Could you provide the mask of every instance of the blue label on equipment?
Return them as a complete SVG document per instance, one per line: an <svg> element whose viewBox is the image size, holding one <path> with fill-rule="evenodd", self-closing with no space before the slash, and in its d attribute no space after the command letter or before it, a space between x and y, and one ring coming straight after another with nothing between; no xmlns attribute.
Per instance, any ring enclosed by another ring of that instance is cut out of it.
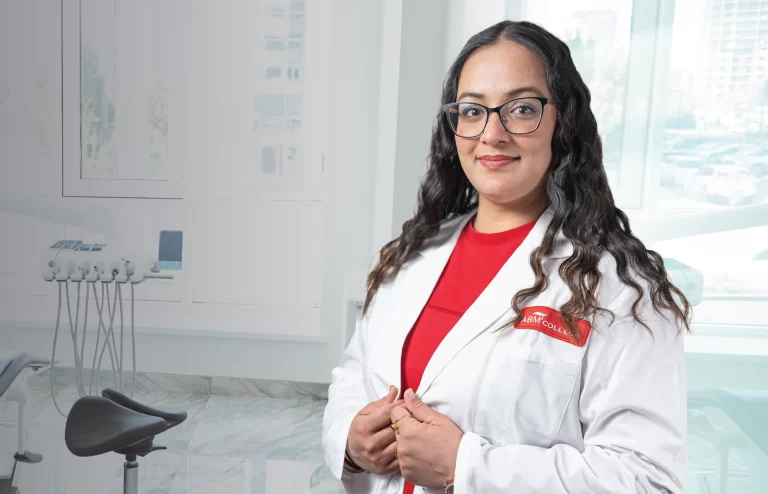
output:
<svg viewBox="0 0 768 494"><path fill-rule="evenodd" d="M54 249L63 249L79 251L99 251L103 250L106 246L106 244L85 244L80 240L59 240L49 248Z"/></svg>
<svg viewBox="0 0 768 494"><path fill-rule="evenodd" d="M56 249L71 249L76 250L83 242L80 240L59 240L53 245L49 248Z"/></svg>

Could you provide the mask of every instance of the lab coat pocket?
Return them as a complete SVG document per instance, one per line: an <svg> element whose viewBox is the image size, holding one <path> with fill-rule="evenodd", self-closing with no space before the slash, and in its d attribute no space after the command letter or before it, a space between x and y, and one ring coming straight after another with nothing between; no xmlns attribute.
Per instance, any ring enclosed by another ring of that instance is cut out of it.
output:
<svg viewBox="0 0 768 494"><path fill-rule="evenodd" d="M503 445L520 444L549 447L559 430L570 401L579 371L580 363L566 361L537 348L514 345L508 340L503 344L497 344L488 362L478 395L473 431Z"/></svg>

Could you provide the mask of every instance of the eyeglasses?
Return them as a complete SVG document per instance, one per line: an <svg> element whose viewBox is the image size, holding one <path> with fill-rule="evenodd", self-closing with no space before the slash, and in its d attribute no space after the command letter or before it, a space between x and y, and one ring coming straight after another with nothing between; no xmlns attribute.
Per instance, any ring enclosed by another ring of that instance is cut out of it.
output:
<svg viewBox="0 0 768 494"><path fill-rule="evenodd" d="M455 135L465 138L477 137L484 132L491 113L498 113L503 126L510 134L529 134L538 129L542 119L544 107L547 103L547 98L539 97L526 97L511 100L497 107L492 108L476 103L463 102L451 103L441 106Z"/></svg>

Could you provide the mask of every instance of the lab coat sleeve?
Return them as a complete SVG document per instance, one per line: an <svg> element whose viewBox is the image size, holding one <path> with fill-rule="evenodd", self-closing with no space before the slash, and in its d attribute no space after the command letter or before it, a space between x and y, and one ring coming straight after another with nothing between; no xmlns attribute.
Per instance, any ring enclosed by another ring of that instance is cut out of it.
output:
<svg viewBox="0 0 768 494"><path fill-rule="evenodd" d="M629 315L618 317L607 327L593 329L583 360L579 411L584 439L584 451L568 445L558 444L545 448L522 445L493 445L479 435L467 432L460 445L456 461L455 493L549 493L682 493L687 464L685 366L681 333L670 314L666 319L648 308L645 302L640 316L652 330L653 336Z"/></svg>
<svg viewBox="0 0 768 494"><path fill-rule="evenodd" d="M366 318L359 320L355 333L342 357L341 362L332 372L332 381L328 391L329 396L323 419L323 436L322 440L327 464L335 477L343 481L350 474L343 469L347 439L351 423L358 412L369 403L363 381L364 337ZM351 475L360 476L369 474L361 473Z"/></svg>

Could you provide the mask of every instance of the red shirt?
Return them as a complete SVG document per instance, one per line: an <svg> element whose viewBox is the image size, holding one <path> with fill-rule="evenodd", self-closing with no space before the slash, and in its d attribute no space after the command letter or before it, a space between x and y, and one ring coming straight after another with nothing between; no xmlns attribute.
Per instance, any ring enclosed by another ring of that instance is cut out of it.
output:
<svg viewBox="0 0 768 494"><path fill-rule="evenodd" d="M416 392L428 362L444 338L478 297L530 232L535 222L506 231L492 234L479 233L473 228L474 217L463 230L448 262L431 296L404 343L401 364L401 393L410 388ZM414 485L406 481L404 494L413 494ZM514 294L509 294L511 299Z"/></svg>

